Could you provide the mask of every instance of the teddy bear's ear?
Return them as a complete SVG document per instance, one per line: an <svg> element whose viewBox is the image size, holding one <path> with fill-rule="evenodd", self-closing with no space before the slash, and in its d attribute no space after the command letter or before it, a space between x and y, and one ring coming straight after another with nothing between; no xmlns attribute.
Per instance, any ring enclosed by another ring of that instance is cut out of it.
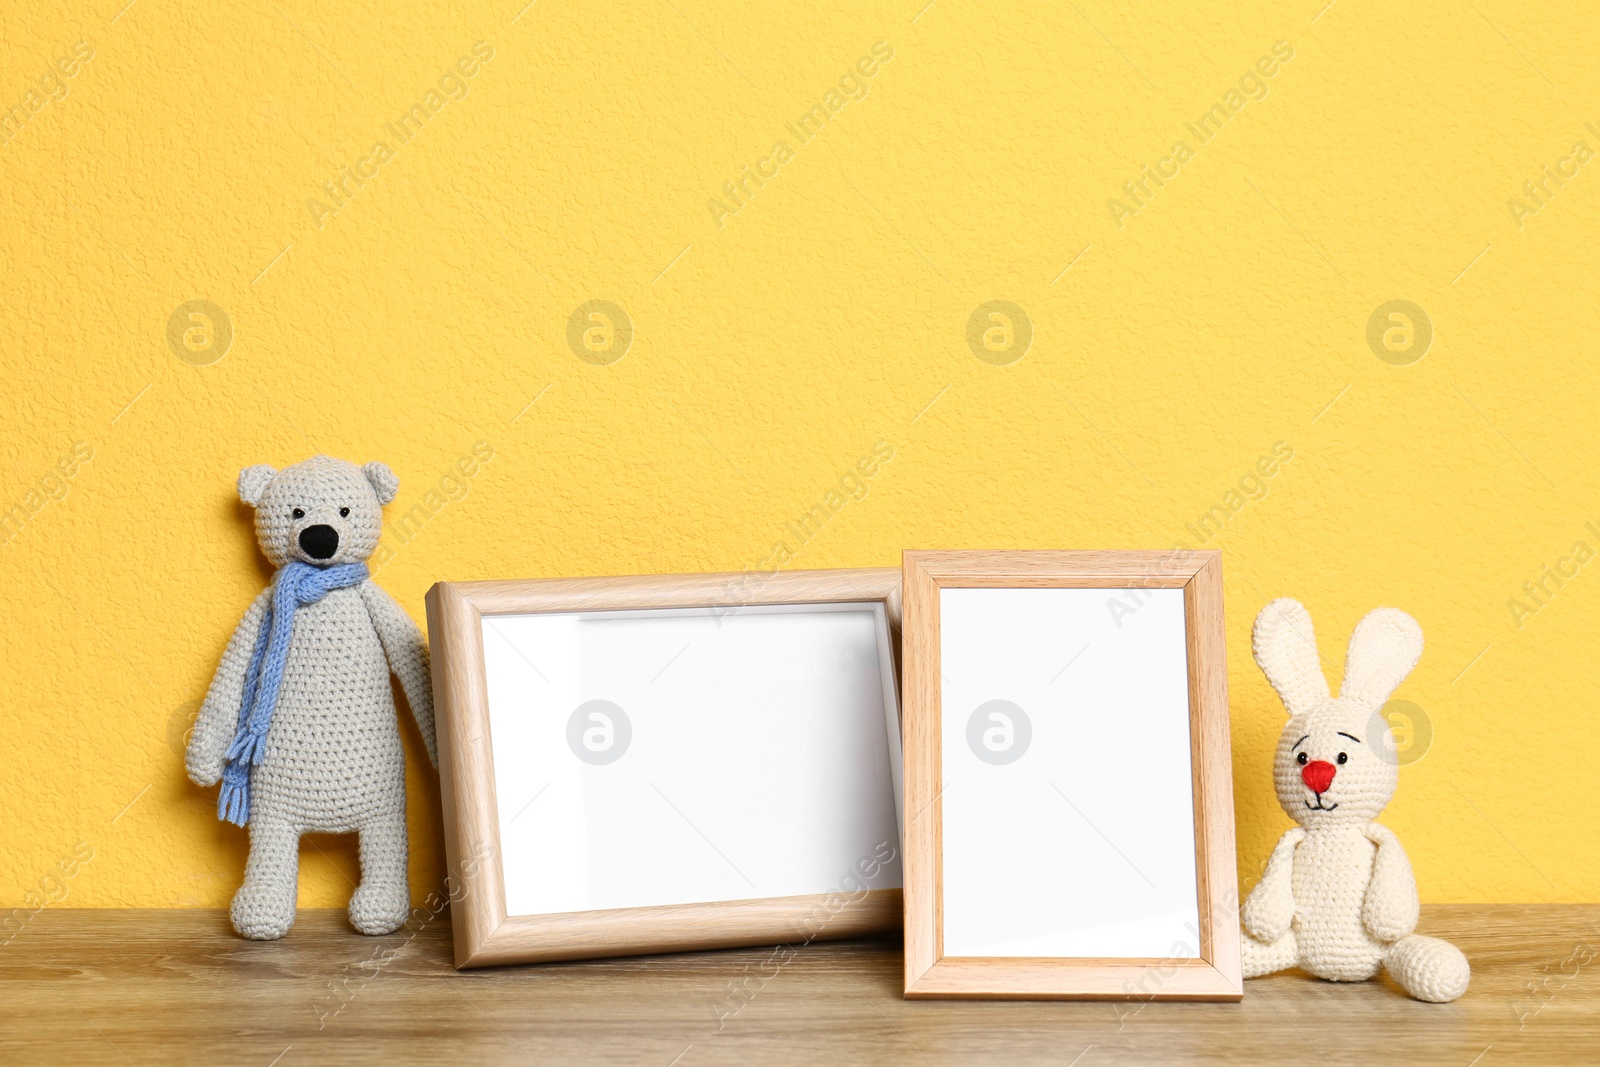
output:
<svg viewBox="0 0 1600 1067"><path fill-rule="evenodd" d="M385 463L373 461L366 464L362 468L365 475L375 492L380 504L387 504L395 498L398 492L399 482L397 477Z"/></svg>
<svg viewBox="0 0 1600 1067"><path fill-rule="evenodd" d="M241 470L237 485L239 497L245 504L254 507L258 504L269 482L277 472L275 468L264 464L249 467Z"/></svg>
<svg viewBox="0 0 1600 1067"><path fill-rule="evenodd" d="M1307 712L1329 699L1329 689L1321 669L1311 617L1303 605L1291 598L1281 598L1266 605L1256 618L1252 633L1252 648L1256 661L1292 716Z"/></svg>
<svg viewBox="0 0 1600 1067"><path fill-rule="evenodd" d="M1419 623L1405 612L1394 608L1377 608L1363 618L1350 639L1340 699L1352 700L1373 708L1381 707L1393 691L1415 667L1423 650L1423 635Z"/></svg>

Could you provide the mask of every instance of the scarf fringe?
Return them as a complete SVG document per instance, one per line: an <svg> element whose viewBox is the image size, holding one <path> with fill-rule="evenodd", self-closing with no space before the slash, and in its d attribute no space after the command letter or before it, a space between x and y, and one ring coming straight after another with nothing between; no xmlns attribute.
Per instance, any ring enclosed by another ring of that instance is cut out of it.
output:
<svg viewBox="0 0 1600 1067"><path fill-rule="evenodd" d="M248 779L243 782L224 782L218 798L218 819L243 827L248 824L250 801Z"/></svg>

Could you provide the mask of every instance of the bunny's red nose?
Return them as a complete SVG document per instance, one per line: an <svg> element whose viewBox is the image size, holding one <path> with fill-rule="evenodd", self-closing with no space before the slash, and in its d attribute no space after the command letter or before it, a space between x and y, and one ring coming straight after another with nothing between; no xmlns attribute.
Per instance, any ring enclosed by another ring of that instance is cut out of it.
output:
<svg viewBox="0 0 1600 1067"><path fill-rule="evenodd" d="M1316 794L1322 794L1328 790L1336 774L1336 767L1331 763L1319 760L1311 762L1303 767L1302 776L1306 786Z"/></svg>

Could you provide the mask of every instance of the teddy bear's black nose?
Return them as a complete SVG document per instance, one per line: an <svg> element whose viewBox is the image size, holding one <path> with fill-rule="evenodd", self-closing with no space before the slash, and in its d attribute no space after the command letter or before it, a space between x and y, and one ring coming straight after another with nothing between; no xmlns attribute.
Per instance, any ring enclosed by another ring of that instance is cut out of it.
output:
<svg viewBox="0 0 1600 1067"><path fill-rule="evenodd" d="M298 540L301 548L314 559L323 560L331 558L337 551L340 537L335 529L325 524L319 524L308 527L301 531Z"/></svg>

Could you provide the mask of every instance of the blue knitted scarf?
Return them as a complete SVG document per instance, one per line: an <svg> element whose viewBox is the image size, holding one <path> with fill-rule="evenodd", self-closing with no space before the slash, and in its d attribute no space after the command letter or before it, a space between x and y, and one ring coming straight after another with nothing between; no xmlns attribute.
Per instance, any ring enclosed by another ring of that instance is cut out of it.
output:
<svg viewBox="0 0 1600 1067"><path fill-rule="evenodd" d="M368 578L368 568L363 562L320 567L294 560L279 569L274 578L272 592L255 640L243 688L236 735L226 753L217 817L244 827L250 818L251 796L250 790L251 768L261 760L270 723L276 706L292 634L295 611L302 605L317 602L332 590L357 585Z"/></svg>

